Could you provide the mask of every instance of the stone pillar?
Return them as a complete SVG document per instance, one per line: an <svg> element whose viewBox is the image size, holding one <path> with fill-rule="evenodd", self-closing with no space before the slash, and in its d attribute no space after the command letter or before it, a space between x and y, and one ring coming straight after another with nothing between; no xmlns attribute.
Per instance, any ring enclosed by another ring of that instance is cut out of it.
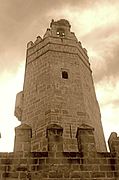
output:
<svg viewBox="0 0 119 180"><path fill-rule="evenodd" d="M119 158L119 137L118 137L116 132L112 132L108 140L109 148L111 153L116 153L116 154Z"/></svg>
<svg viewBox="0 0 119 180"><path fill-rule="evenodd" d="M91 127L85 124L82 124L77 130L77 135L76 135L78 146L79 152L83 153L82 154L82 156L94 157L96 154L96 148L94 136L94 128Z"/></svg>
<svg viewBox="0 0 119 180"><path fill-rule="evenodd" d="M30 152L31 150L31 142L32 132L31 127L25 124L21 124L21 125L15 128L15 139L14 148L14 152Z"/></svg>
<svg viewBox="0 0 119 180"><path fill-rule="evenodd" d="M119 179L119 137L118 137L116 132L112 132L108 140L108 142L109 148L111 153L113 153L113 158L115 155L115 159L114 157L115 161L115 173L116 179Z"/></svg>
<svg viewBox="0 0 119 180"><path fill-rule="evenodd" d="M48 146L48 152L51 152L48 154L53 154L57 152L62 152L63 150L63 138L62 136L63 132L63 128L60 126L56 124L52 124L48 126L47 129Z"/></svg>

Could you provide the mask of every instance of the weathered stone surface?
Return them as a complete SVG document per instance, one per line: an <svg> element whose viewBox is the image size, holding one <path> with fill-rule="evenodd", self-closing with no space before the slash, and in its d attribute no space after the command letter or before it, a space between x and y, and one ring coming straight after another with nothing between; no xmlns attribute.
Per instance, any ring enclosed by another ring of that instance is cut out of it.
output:
<svg viewBox="0 0 119 180"><path fill-rule="evenodd" d="M15 128L15 137L14 150L15 154L17 152L31 152L31 145L32 131L31 127L26 124L21 124L21 125Z"/></svg>

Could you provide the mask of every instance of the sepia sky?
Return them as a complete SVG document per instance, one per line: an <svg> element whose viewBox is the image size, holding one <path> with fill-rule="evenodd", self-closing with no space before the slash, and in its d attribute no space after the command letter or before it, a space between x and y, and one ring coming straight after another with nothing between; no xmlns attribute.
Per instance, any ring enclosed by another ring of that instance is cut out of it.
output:
<svg viewBox="0 0 119 180"><path fill-rule="evenodd" d="M0 130L2 138L0 140L0 151L12 151L14 139L14 127L20 124L19 122L14 116L15 97L17 92L22 91L25 65L25 61L26 45L28 41L35 41L38 35L43 36L52 19L57 20L61 18L69 20L71 26L71 31L75 32L78 39L87 50L89 56L94 79L97 97L100 105L102 117L102 122L106 139L107 140L111 132L115 131L119 134L119 60L119 1L117 0L53 0L0 0Z"/></svg>

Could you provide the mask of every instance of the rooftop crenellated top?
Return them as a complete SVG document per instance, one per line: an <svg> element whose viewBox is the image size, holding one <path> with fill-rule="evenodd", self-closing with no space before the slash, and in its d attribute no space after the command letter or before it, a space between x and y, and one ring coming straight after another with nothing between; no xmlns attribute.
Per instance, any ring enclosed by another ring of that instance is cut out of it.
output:
<svg viewBox="0 0 119 180"><path fill-rule="evenodd" d="M53 25L60 26L65 26L70 28L71 26L68 20L64 19L61 19L57 21L53 21L55 20L53 18L50 25L51 29Z"/></svg>
<svg viewBox="0 0 119 180"><path fill-rule="evenodd" d="M88 59L87 51L86 49L82 47L81 42L76 38L75 33L70 31L71 26L68 20L62 19L61 19L57 21L52 20L50 24L50 28L47 28L47 29L42 39L40 36L37 36L36 40L33 42L31 41L27 43L27 57L30 56L32 56L32 54L35 54L34 57L37 56L37 52L41 49L42 49L48 45L46 44L53 44L53 46L58 44L59 45L64 46L76 47L85 58L83 59Z"/></svg>
<svg viewBox="0 0 119 180"><path fill-rule="evenodd" d="M30 41L30 42L27 43L27 49L28 49L35 46L36 45L40 42L43 42L44 38L51 37L55 37L66 38L73 39L77 40L74 33L72 32L70 32L71 25L70 25L69 21L64 19L61 19L57 21L52 20L50 24L50 28L47 28L46 32L43 37L43 40L39 35L37 38L35 41L35 42Z"/></svg>
<svg viewBox="0 0 119 180"><path fill-rule="evenodd" d="M90 66L89 59L87 52L87 50L81 46L81 44L77 42L73 43L75 42L65 39L64 38L63 42L60 41L62 40L57 38L57 39L50 37L46 38L45 37L42 41L37 44L33 43L31 47L27 48L27 63L28 63L37 58L40 56L41 56L42 53L47 52L47 50L52 50L50 51L54 50L54 48L59 50L58 47L58 46L62 46L61 47L60 51L62 52L66 52L66 53L68 52L67 48L68 48L72 51L69 52L73 54L78 54L82 60L83 61L88 65L86 66Z"/></svg>

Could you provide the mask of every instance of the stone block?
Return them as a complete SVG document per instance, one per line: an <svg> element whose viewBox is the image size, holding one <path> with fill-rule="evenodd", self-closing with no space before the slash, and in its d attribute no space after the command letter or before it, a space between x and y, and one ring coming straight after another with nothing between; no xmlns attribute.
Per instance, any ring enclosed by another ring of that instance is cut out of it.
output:
<svg viewBox="0 0 119 180"><path fill-rule="evenodd" d="M30 152L31 150L31 142L32 132L31 127L25 124L23 124L15 128L15 139L14 150L15 154L17 152Z"/></svg>
<svg viewBox="0 0 119 180"><path fill-rule="evenodd" d="M111 153L116 153L117 156L119 156L119 136L118 138L117 133L113 132L112 132L110 136L108 141L109 147Z"/></svg>
<svg viewBox="0 0 119 180"><path fill-rule="evenodd" d="M83 156L87 156L92 157L96 155L96 148L94 136L94 128L91 127L85 124L82 124L77 130L77 136L76 134L78 146L79 152L82 152L83 154Z"/></svg>
<svg viewBox="0 0 119 180"><path fill-rule="evenodd" d="M63 140L62 136L63 132L63 128L60 126L55 124L51 124L51 125L47 127L47 131L46 135L47 133L48 143L48 151L51 152L62 152L63 150Z"/></svg>

